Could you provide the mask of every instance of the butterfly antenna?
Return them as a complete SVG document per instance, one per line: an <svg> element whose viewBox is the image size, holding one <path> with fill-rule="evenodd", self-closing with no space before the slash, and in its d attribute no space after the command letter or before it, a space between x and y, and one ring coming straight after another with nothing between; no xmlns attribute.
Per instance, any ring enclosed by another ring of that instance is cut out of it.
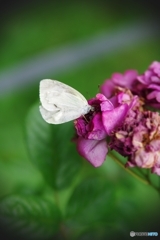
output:
<svg viewBox="0 0 160 240"><path fill-rule="evenodd" d="M86 118L84 114L83 116L87 123L89 123L89 122Z"/></svg>

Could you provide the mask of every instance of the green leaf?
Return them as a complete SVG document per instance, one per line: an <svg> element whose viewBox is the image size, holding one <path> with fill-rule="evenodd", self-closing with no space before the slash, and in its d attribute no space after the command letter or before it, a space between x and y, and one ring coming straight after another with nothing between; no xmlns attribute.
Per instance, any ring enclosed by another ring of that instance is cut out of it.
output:
<svg viewBox="0 0 160 240"><path fill-rule="evenodd" d="M39 112L39 108L36 103L31 109L28 115L26 127L27 131L27 144L31 158L40 170L44 176L47 182L55 189L59 189L67 187L71 184L81 167L81 159L77 152L76 153L76 148L75 144L70 140L74 137L73 127L73 123L68 123L57 125L52 125L45 122L42 118Z"/></svg>
<svg viewBox="0 0 160 240"><path fill-rule="evenodd" d="M50 201L39 197L20 195L13 195L11 196L7 196L0 201L0 223L9 233L14 234L21 239L32 239L37 240L41 239L45 240L52 236L58 231L61 219L61 215L59 209Z"/></svg>
<svg viewBox="0 0 160 240"><path fill-rule="evenodd" d="M72 224L82 224L80 225L96 224L101 222L105 222L111 223L113 214L112 215L114 204L115 204L114 197L114 192L113 194L114 189L112 185L108 183L107 184L107 179L99 177L93 177L95 178L90 178L85 180L78 185L74 191L68 203L66 217L67 215L68 222Z"/></svg>

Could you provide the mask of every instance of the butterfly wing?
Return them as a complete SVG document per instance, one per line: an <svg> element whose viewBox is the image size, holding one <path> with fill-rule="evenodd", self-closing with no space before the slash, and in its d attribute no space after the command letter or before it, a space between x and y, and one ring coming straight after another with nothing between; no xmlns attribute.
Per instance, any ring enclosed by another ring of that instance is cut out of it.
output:
<svg viewBox="0 0 160 240"><path fill-rule="evenodd" d="M69 86L56 80L45 79L40 82L40 99L42 106L40 106L40 111L42 116L46 122L54 124L58 124L70 121L79 117L89 112L91 108L84 96L76 90Z"/></svg>

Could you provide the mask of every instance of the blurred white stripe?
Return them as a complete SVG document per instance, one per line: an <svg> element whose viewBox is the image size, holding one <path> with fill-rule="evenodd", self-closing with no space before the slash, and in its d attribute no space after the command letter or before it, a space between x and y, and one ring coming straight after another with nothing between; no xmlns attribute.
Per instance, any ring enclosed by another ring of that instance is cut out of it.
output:
<svg viewBox="0 0 160 240"><path fill-rule="evenodd" d="M51 49L35 56L22 62L11 68L0 73L0 93L2 94L18 88L23 87L30 84L35 81L45 78L50 78L50 76L73 68L84 64L107 53L109 54L116 51L120 50L134 44L141 42L146 39L154 37L155 38L157 31L156 27L152 23L144 22L142 23L138 23L127 26L127 27L116 30L109 33L105 32L83 41L67 45L55 50L56 49Z"/></svg>

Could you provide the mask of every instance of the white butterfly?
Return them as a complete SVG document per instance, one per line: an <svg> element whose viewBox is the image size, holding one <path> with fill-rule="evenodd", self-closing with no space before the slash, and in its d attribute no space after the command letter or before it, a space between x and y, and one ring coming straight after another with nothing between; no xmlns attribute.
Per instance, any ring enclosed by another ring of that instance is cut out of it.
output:
<svg viewBox="0 0 160 240"><path fill-rule="evenodd" d="M40 112L44 120L49 123L54 124L59 124L67 122L78 118L83 115L87 114L91 109L91 107L86 100L83 95L76 90L69 86L56 80L45 79L40 81L40 100L42 105L40 107Z"/></svg>

